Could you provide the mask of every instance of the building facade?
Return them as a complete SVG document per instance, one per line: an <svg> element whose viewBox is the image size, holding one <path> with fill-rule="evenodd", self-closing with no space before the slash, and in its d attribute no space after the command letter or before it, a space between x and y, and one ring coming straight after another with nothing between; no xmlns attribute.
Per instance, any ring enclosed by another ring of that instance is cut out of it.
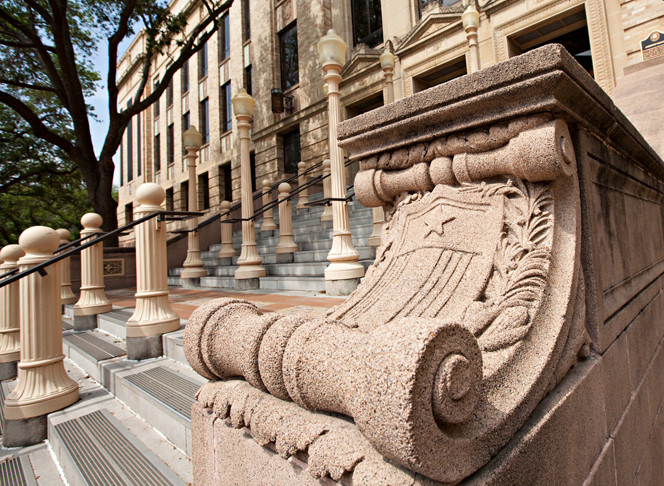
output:
<svg viewBox="0 0 664 486"><path fill-rule="evenodd" d="M341 86L342 120L382 107L386 99L386 83L379 57L390 41L395 54L394 89L396 100L463 75L471 70L469 41L460 18L469 1L437 0L235 0L216 33L176 76L158 103L135 118L127 128L117 159L120 167L119 225L130 221L137 187L144 182L157 182L166 189L166 209L218 211L221 201L240 199L240 159L236 125L229 100L243 87L256 99L252 130L251 159L254 190L265 178L275 181L297 171L297 163L314 164L328 157L327 110L322 73L316 43L331 27L346 41L348 48ZM656 0L490 0L474 5L481 14L477 38L479 46L479 67L483 68L551 42L561 42L607 93L612 93L626 66L642 62L641 43L651 32L664 30L664 3ZM130 104L140 76L144 37L139 32L118 63L120 109ZM193 123L204 136L197 168L198 186L198 208L187 208L187 173L181 134ZM174 12L185 11L192 29L205 12L198 1L172 0L170 7ZM162 55L151 64L151 86L167 68L171 56ZM274 92L283 95L283 112L275 114Z"/></svg>

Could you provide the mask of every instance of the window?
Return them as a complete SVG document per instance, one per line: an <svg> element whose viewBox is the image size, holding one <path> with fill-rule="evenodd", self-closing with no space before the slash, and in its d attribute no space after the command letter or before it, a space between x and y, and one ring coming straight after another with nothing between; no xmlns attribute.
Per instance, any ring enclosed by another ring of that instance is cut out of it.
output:
<svg viewBox="0 0 664 486"><path fill-rule="evenodd" d="M368 99L363 100L350 106L346 107L348 118L351 118L356 116L373 110L384 105L383 93L381 92L376 95Z"/></svg>
<svg viewBox="0 0 664 486"><path fill-rule="evenodd" d="M285 30L280 34L280 50L281 72L281 78L282 90L286 90L299 83L298 45L297 38L297 27L295 23Z"/></svg>
<svg viewBox="0 0 664 486"><path fill-rule="evenodd" d="M256 191L257 190L256 183L256 172L255 157L255 153L251 151L250 156L250 161L251 181L252 193Z"/></svg>
<svg viewBox="0 0 664 486"><path fill-rule="evenodd" d="M370 47L374 47L383 42L382 21L381 4L380 0L351 0L351 4L353 27L354 45L362 43Z"/></svg>
<svg viewBox="0 0 664 486"><path fill-rule="evenodd" d="M198 199L198 210L206 210L210 208L209 199L210 199L209 192L209 176L207 172L198 176L198 186L199 190Z"/></svg>
<svg viewBox="0 0 664 486"><path fill-rule="evenodd" d="M223 173L223 180L224 188L223 199L232 202L232 183L231 164L229 163L222 167Z"/></svg>
<svg viewBox="0 0 664 486"><path fill-rule="evenodd" d="M133 119L130 119L129 123L127 127L127 182L133 181Z"/></svg>
<svg viewBox="0 0 664 486"><path fill-rule="evenodd" d="M182 127L183 132L187 130L190 126L190 112L188 111L187 113L183 114Z"/></svg>
<svg viewBox="0 0 664 486"><path fill-rule="evenodd" d="M167 90L167 106L172 106L174 102L174 96L173 81L172 78L168 85Z"/></svg>
<svg viewBox="0 0 664 486"><path fill-rule="evenodd" d="M180 183L180 197L181 205L184 209L182 210L186 211L190 211L189 207L188 186L188 181L187 181Z"/></svg>
<svg viewBox="0 0 664 486"><path fill-rule="evenodd" d="M165 207L166 211L172 211L174 210L173 203L173 194L174 196L173 188L170 188L165 191Z"/></svg>
<svg viewBox="0 0 664 486"><path fill-rule="evenodd" d="M155 118L159 116L160 112L160 99L157 99L153 104L153 115ZM156 91L159 81L155 78L154 83L153 92Z"/></svg>
<svg viewBox="0 0 664 486"><path fill-rule="evenodd" d="M250 65L245 68L245 88L247 92L250 96L254 96L252 94L252 66Z"/></svg>
<svg viewBox="0 0 664 486"><path fill-rule="evenodd" d="M124 151L124 145L122 141L121 140L120 146L119 177L119 183L121 187L123 184L123 175L124 155L123 157Z"/></svg>
<svg viewBox="0 0 664 486"><path fill-rule="evenodd" d="M160 141L160 134L156 134L154 138L153 157L154 171L158 173L161 169L161 165L160 148L161 150Z"/></svg>
<svg viewBox="0 0 664 486"><path fill-rule="evenodd" d="M222 62L230 57L230 34L229 15L227 14L221 18L218 32L219 44L219 62Z"/></svg>
<svg viewBox="0 0 664 486"><path fill-rule="evenodd" d="M125 205L125 224L128 224L133 222L133 206L130 202L130 204Z"/></svg>
<svg viewBox="0 0 664 486"><path fill-rule="evenodd" d="M298 164L301 160L300 145L300 137L299 128L284 135L283 136L284 164L284 173L297 174L298 168Z"/></svg>
<svg viewBox="0 0 664 486"><path fill-rule="evenodd" d="M412 78L413 80L413 92L419 92L429 88L446 82L458 77L465 75L467 72L465 57L454 60L445 64L441 67L436 68L436 70L425 73Z"/></svg>
<svg viewBox="0 0 664 486"><path fill-rule="evenodd" d="M141 142L142 138L141 133L141 115L140 113L136 116L137 124L137 176L140 177L142 173L141 154Z"/></svg>
<svg viewBox="0 0 664 486"><path fill-rule="evenodd" d="M174 125L170 124L167 129L167 161L169 165L174 163Z"/></svg>
<svg viewBox="0 0 664 486"><path fill-rule="evenodd" d="M181 90L182 94L187 93L190 89L189 65L189 59L184 64L181 71Z"/></svg>
<svg viewBox="0 0 664 486"><path fill-rule="evenodd" d="M222 134L232 130L232 124L231 85L230 81L221 87L221 92L220 96L221 100L220 106L221 110L221 128Z"/></svg>
<svg viewBox="0 0 664 486"><path fill-rule="evenodd" d="M199 81L208 75L208 68L207 43L205 43L201 49L198 54L198 64L199 70L198 75Z"/></svg>
<svg viewBox="0 0 664 486"><path fill-rule="evenodd" d="M202 143L205 144L209 143L210 139L209 132L209 99L207 98L200 102L200 108L199 112L200 116L200 132L202 136Z"/></svg>
<svg viewBox="0 0 664 486"><path fill-rule="evenodd" d="M250 13L250 0L243 0L244 20L244 41L250 40L251 36Z"/></svg>

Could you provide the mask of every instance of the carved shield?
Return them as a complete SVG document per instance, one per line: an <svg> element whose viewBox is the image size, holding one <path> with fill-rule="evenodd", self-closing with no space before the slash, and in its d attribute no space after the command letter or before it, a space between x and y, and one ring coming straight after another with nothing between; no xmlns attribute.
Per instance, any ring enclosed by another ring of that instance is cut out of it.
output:
<svg viewBox="0 0 664 486"><path fill-rule="evenodd" d="M430 194L400 209L385 240L384 260L365 281L363 288L352 297L343 311L333 317L353 318L363 315L357 325L366 329L382 325L396 318L413 317L460 319L468 305L482 293L490 276L494 257L502 229L504 212L504 195L487 196L480 191L465 191L459 188L439 185Z"/></svg>

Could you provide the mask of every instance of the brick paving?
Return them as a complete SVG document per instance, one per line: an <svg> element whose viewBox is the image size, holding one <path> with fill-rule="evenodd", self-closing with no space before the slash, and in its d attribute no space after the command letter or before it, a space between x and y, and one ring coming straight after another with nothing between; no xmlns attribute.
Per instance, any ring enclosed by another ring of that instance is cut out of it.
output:
<svg viewBox="0 0 664 486"><path fill-rule="evenodd" d="M269 293L229 291L202 289L189 289L175 288L170 290L169 299L173 310L183 319L188 319L192 312L201 305L211 300L224 297L231 298L244 299L252 302L263 312L273 312L277 311L284 314L301 314L311 316L321 315L326 309L345 302L345 298L329 297L324 294L310 292L310 296L302 292L277 292ZM135 289L119 289L117 290L107 290L106 294L115 307L128 308L135 308Z"/></svg>

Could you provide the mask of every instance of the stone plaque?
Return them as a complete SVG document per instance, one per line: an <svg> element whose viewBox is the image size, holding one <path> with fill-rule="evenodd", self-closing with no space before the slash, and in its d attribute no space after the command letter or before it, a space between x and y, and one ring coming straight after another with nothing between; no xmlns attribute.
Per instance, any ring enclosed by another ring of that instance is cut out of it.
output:
<svg viewBox="0 0 664 486"><path fill-rule="evenodd" d="M104 277L117 277L125 275L125 259L104 259L103 264L103 273Z"/></svg>
<svg viewBox="0 0 664 486"><path fill-rule="evenodd" d="M653 31L645 40L641 41L641 48L643 60L645 61L663 56L664 56L664 33L657 31Z"/></svg>

